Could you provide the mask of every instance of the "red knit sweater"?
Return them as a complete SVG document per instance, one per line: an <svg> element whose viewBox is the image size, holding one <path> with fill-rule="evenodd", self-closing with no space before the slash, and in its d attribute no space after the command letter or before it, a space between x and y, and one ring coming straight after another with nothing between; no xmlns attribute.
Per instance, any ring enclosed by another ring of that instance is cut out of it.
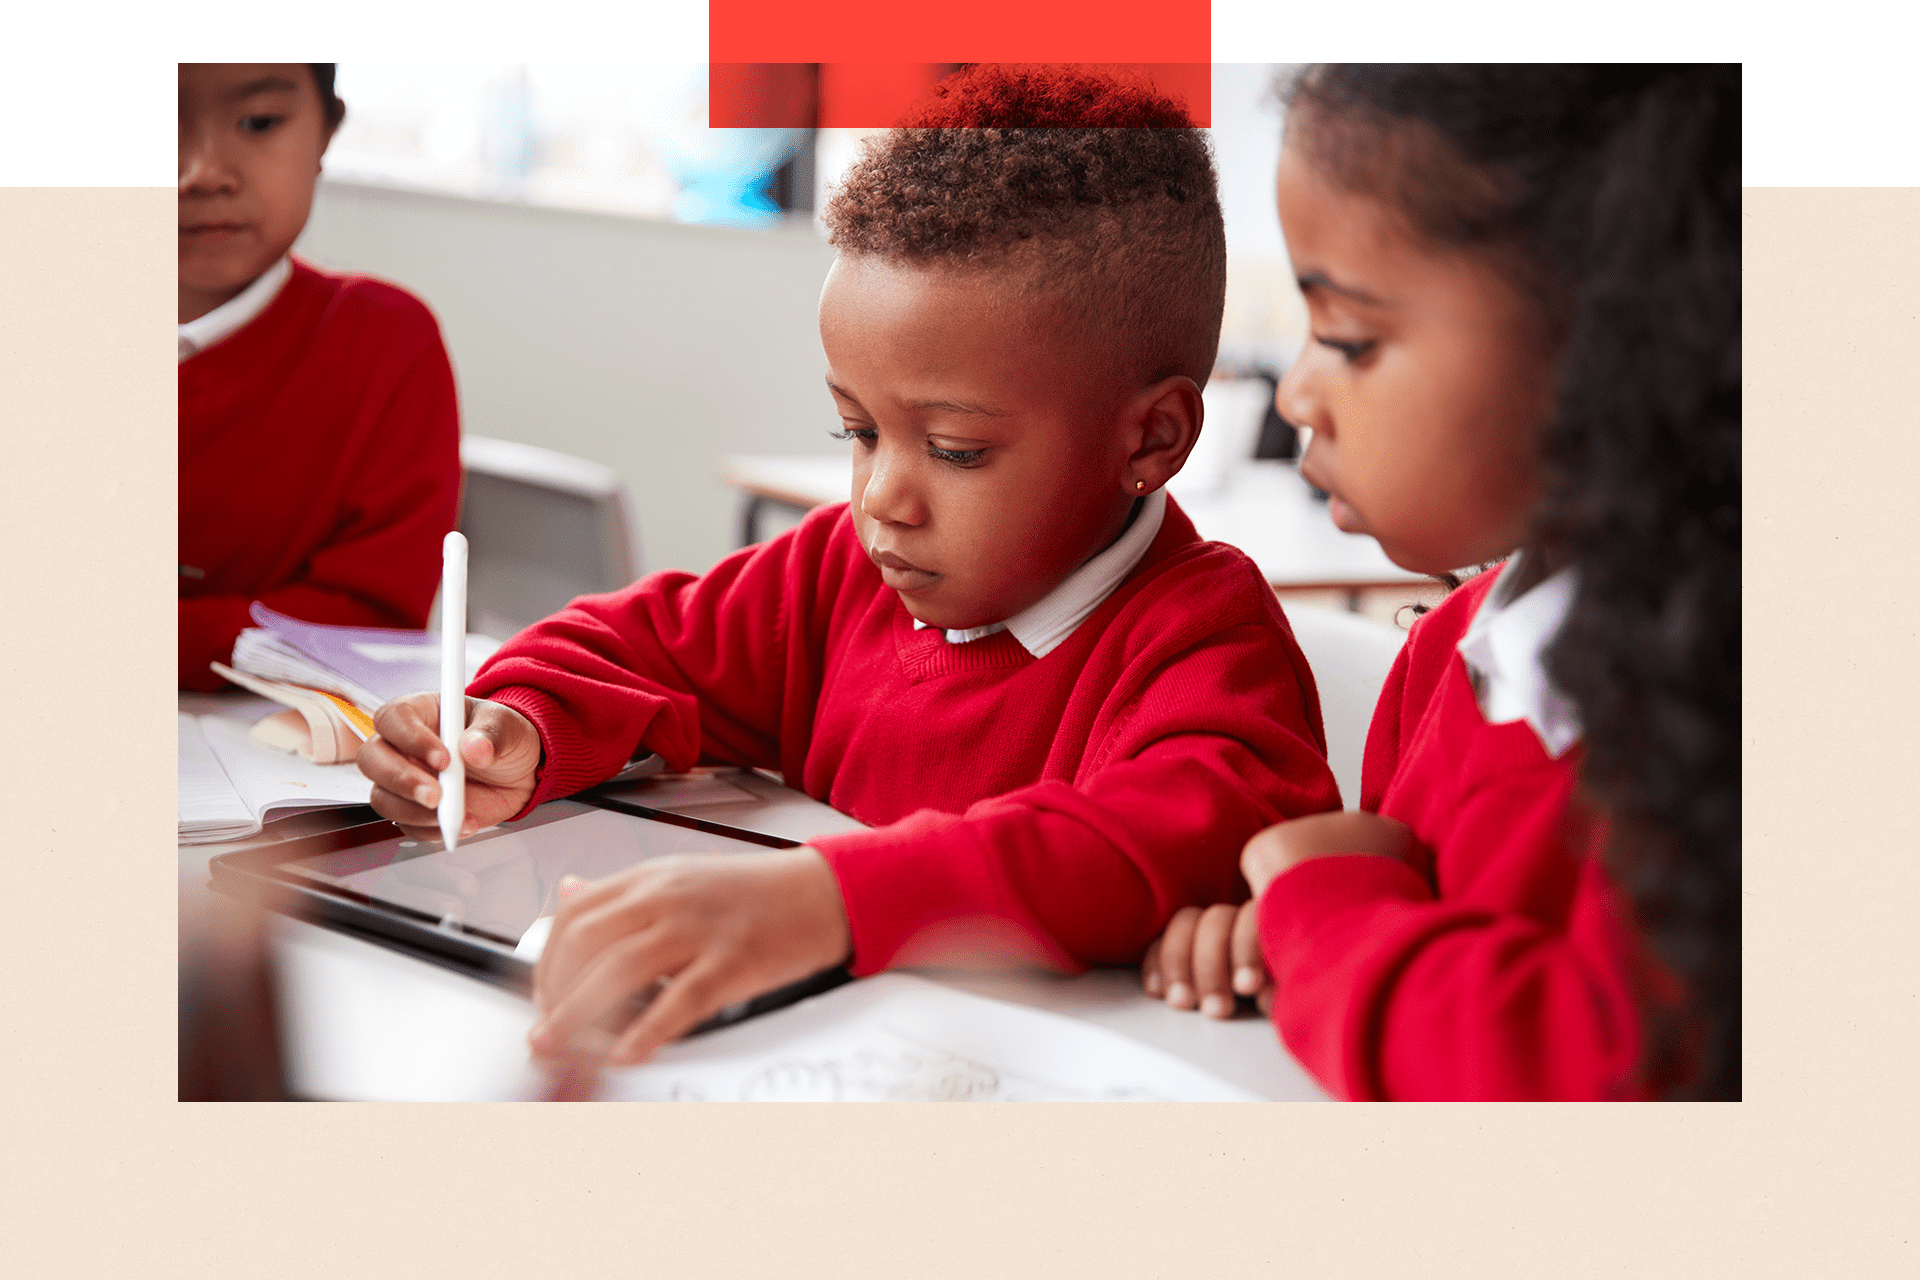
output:
<svg viewBox="0 0 1920 1280"><path fill-rule="evenodd" d="M1525 721L1489 725L1482 717L1456 645L1498 574L1483 573L1415 625L1386 682L1371 726L1363 768L1361 807L1406 822L1419 842L1425 873L1386 856L1336 856L1311 860L1271 881L1260 903L1261 944L1277 989L1274 1018L1287 1045L1330 1091L1349 1098L1616 1098L1639 1050L1639 1022L1629 977L1631 948L1615 896L1597 858L1599 829L1572 804L1581 748L1552 759Z"/></svg>
<svg viewBox="0 0 1920 1280"><path fill-rule="evenodd" d="M207 664L229 659L254 599L298 618L324 623L423 627L439 580L441 539L455 524L459 495L458 427L452 373L434 318L415 297L366 277L327 275L296 259L290 277L267 309L237 332L179 365L179 684L182 689L214 690L223 684Z"/></svg>
<svg viewBox="0 0 1920 1280"><path fill-rule="evenodd" d="M954 646L936 629L920 630L863 552L844 503L816 510L795 530L724 560L704 577L659 573L615 594L585 597L503 646L468 689L524 712L538 728L546 752L534 804L606 778L637 752L658 751L675 770L702 760L775 768L793 785L876 828L814 840L835 873L851 925L857 974L930 959L979 943L1061 968L1134 961L1179 906L1245 897L1236 862L1244 840L1275 820L1337 807L1311 675L1269 587L1240 551L1199 540L1190 521L1170 502L1161 530L1134 572L1057 648L1035 660L1006 632Z"/></svg>

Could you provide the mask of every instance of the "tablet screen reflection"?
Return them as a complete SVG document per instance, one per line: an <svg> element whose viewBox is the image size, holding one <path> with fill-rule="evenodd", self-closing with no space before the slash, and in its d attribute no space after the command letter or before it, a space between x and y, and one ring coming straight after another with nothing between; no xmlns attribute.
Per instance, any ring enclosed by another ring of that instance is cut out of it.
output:
<svg viewBox="0 0 1920 1280"><path fill-rule="evenodd" d="M397 838L289 862L284 869L324 883L349 889L383 904L400 906L513 947L534 923L558 910L557 883L569 873L591 881L617 873L649 858L676 853L713 853L760 848L745 841L566 802L543 806L526 820L477 833L449 852L437 838Z"/></svg>

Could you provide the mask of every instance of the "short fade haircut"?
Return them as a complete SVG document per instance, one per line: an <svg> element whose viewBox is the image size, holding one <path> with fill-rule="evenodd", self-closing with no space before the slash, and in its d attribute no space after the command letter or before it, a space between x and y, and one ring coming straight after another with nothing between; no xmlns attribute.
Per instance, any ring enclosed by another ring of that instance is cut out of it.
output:
<svg viewBox="0 0 1920 1280"><path fill-rule="evenodd" d="M911 265L1023 273L1031 291L1059 311L1078 332L1117 355L1120 368L1144 386L1176 374L1206 383L1217 353L1225 292L1225 235L1210 145L1179 102L1148 87L1068 66L1021 67L985 64L966 67L942 84L931 101L868 147L832 196L823 215L831 244L846 252Z"/></svg>

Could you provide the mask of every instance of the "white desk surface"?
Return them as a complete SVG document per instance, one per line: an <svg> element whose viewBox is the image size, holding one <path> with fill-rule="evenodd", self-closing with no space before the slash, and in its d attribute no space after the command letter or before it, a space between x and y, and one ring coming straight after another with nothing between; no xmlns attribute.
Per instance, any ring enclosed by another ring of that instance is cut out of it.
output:
<svg viewBox="0 0 1920 1280"><path fill-rule="evenodd" d="M1249 461L1228 471L1219 489L1173 481L1169 489L1204 538L1228 543L1246 551L1276 589L1358 589L1430 584L1431 578L1395 566L1371 537L1343 533L1330 522L1325 504L1316 500L1292 464L1278 461ZM723 479L743 492L800 508L847 500L851 490L851 463L848 457L755 455L727 457L723 465Z"/></svg>
<svg viewBox="0 0 1920 1280"><path fill-rule="evenodd" d="M541 1083L529 1062L524 1038L533 1021L533 1006L514 994L379 946L297 920L274 917L270 935L279 976L284 1055L290 1088L301 1097L453 1101L535 1097ZM1275 1100L1323 1100L1327 1095L1279 1044L1272 1026L1259 1017L1217 1022L1144 996L1133 969L1100 969L1069 978L1037 971L990 974L917 970L923 976L966 991L1085 1020L1179 1057L1257 1094ZM334 809L277 819L253 840L179 847L182 903L207 890L207 862L223 853L338 825ZM265 700L227 695L181 695L180 711L252 719L271 707ZM763 789L798 822L815 821L773 783ZM799 796L807 809L824 808Z"/></svg>

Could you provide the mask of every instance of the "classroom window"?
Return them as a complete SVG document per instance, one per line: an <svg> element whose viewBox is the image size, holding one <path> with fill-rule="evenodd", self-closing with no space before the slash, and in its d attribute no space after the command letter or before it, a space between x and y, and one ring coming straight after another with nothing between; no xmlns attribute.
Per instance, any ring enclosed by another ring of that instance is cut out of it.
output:
<svg viewBox="0 0 1920 1280"><path fill-rule="evenodd" d="M547 205L694 222L763 226L810 212L814 202L811 129L708 129L706 64L629 64L560 62L427 64L370 60L339 64L336 87L349 112L325 159L329 178Z"/></svg>

